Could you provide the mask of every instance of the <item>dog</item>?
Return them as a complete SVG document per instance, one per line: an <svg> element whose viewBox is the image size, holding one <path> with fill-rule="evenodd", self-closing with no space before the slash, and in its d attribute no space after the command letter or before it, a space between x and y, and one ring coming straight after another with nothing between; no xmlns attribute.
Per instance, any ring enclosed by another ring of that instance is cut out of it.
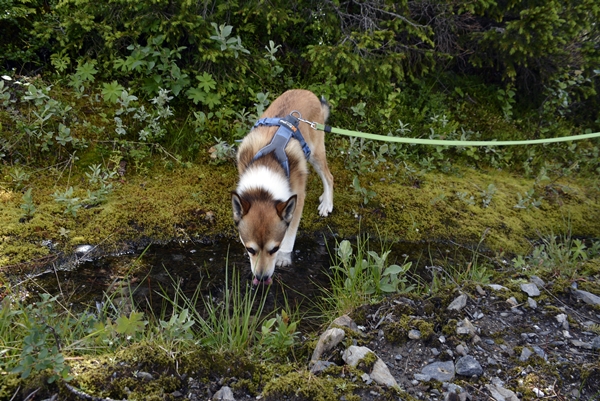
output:
<svg viewBox="0 0 600 401"><path fill-rule="evenodd" d="M327 216L333 211L333 177L327 164L323 131L316 130L310 123L324 124L329 115L329 106L324 99L320 100L315 94L307 90L294 89L286 91L270 105L240 144L237 154L239 181L232 195L233 218L241 240L249 255L254 284L271 284L275 266L287 266L291 264L291 256L304 205L308 171L307 159L320 177L324 188L318 208L320 216Z"/></svg>

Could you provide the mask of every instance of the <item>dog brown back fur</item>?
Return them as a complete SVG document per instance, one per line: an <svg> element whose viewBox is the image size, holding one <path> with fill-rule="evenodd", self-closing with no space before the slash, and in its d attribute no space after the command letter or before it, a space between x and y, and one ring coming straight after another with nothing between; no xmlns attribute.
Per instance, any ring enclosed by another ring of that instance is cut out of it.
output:
<svg viewBox="0 0 600 401"><path fill-rule="evenodd" d="M306 181L308 170L305 155L298 141L294 139L290 140L285 150L288 157L290 175L288 179L282 166L272 153L253 160L258 151L270 143L278 127L259 126L251 131L244 139L238 151L237 158L240 182L236 191L232 193L233 215L242 240L249 253L253 273L259 280L270 279L276 265L287 265L292 261L290 256L304 205ZM312 92L304 90L289 90L274 101L261 117L284 117L297 110L305 120L324 124L329 112L328 106L320 101ZM324 142L324 133L311 128L307 123L300 122L299 128L312 153L309 160L323 181L324 189L319 210L321 215L328 215L333 206L333 178L327 166Z"/></svg>

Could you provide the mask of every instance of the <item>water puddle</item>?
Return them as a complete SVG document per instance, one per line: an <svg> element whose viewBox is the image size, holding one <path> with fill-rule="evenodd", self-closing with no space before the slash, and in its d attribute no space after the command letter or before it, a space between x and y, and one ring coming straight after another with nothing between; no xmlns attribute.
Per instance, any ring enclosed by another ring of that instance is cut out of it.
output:
<svg viewBox="0 0 600 401"><path fill-rule="evenodd" d="M198 288L203 296L218 299L223 293L227 279L231 288L232 275L239 274L240 288L256 291L268 290L265 312L273 312L283 307L299 311L302 316L316 315L319 310L316 306L323 294L323 290L330 287L329 274L336 243L333 239L303 237L297 239L292 267L276 269L273 285L267 288L253 288L248 258L241 244L231 240L219 240L206 244L189 242L185 243L153 244L127 254L101 256L78 262L74 268L54 267L21 282L29 293L42 292L60 294L75 310L93 308L105 299L106 293L116 302L120 298L134 300L137 308L148 311L149 308L156 317L165 310L165 299L174 299L176 290L190 299ZM437 265L461 262L463 267L473 258L473 251L460 246L436 243L401 243L392 243L388 263L404 264L405 260L412 261L415 269L410 272L415 280L429 280ZM371 241L368 248L380 254L382 248L378 241Z"/></svg>

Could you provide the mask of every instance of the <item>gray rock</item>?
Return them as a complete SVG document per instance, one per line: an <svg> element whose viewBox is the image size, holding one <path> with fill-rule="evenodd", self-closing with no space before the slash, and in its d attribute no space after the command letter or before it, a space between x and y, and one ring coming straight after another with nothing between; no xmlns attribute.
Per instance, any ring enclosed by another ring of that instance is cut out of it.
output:
<svg viewBox="0 0 600 401"><path fill-rule="evenodd" d="M368 347L360 346L353 346L355 345L349 347L343 352L342 357L346 364L354 367L358 365L362 359L363 359L369 354L375 354Z"/></svg>
<svg viewBox="0 0 600 401"><path fill-rule="evenodd" d="M546 359L546 355L544 350L540 347L536 345L533 345L532 348L535 353L539 356L544 359Z"/></svg>
<svg viewBox="0 0 600 401"><path fill-rule="evenodd" d="M532 309L537 309L537 302L533 299L530 297L529 296L527 300L528 306Z"/></svg>
<svg viewBox="0 0 600 401"><path fill-rule="evenodd" d="M521 290L531 297L535 297L540 295L540 291L535 283L528 283L524 284L521 284Z"/></svg>
<svg viewBox="0 0 600 401"><path fill-rule="evenodd" d="M486 387L495 401L520 401L516 394L510 390L503 387L501 385L487 384Z"/></svg>
<svg viewBox="0 0 600 401"><path fill-rule="evenodd" d="M415 373L414 376L415 380L423 382L427 382L431 380L431 376L425 374Z"/></svg>
<svg viewBox="0 0 600 401"><path fill-rule="evenodd" d="M489 287L496 291L503 290L507 290L508 292L508 288L505 287L501 285L495 284L488 284L488 288Z"/></svg>
<svg viewBox="0 0 600 401"><path fill-rule="evenodd" d="M536 276L531 276L530 279L531 282L535 284L538 288L542 287L541 288L545 287L545 283L540 277Z"/></svg>
<svg viewBox="0 0 600 401"><path fill-rule="evenodd" d="M344 339L345 333L343 329L339 328L330 328L323 333L320 337L318 342L312 355L310 364L314 364L318 360L319 360L322 354L330 350L340 343Z"/></svg>
<svg viewBox="0 0 600 401"><path fill-rule="evenodd" d="M520 361L523 362L527 361L533 354L533 351L527 347L523 347L521 354L519 358Z"/></svg>
<svg viewBox="0 0 600 401"><path fill-rule="evenodd" d="M216 392L212 398L213 401L235 401L231 388L227 386L223 386L221 389Z"/></svg>
<svg viewBox="0 0 600 401"><path fill-rule="evenodd" d="M330 366L335 365L337 365L333 362L318 360L311 366L310 371L311 373L316 375L319 374L328 368Z"/></svg>
<svg viewBox="0 0 600 401"><path fill-rule="evenodd" d="M348 328L353 331L362 335L364 335L364 334L359 328L357 324L347 315L342 315L334 320L329 326L329 328L336 327L344 327Z"/></svg>
<svg viewBox="0 0 600 401"><path fill-rule="evenodd" d="M457 334L467 334L472 336L478 333L476 328L467 317L457 323Z"/></svg>
<svg viewBox="0 0 600 401"><path fill-rule="evenodd" d="M379 358L378 358L370 374L371 378L376 382L381 385L385 385L389 387L395 387L398 385L395 379L390 372L386 364Z"/></svg>
<svg viewBox="0 0 600 401"><path fill-rule="evenodd" d="M592 349L592 345L593 344L574 339L570 341L573 345L579 348L590 349L590 350Z"/></svg>
<svg viewBox="0 0 600 401"><path fill-rule="evenodd" d="M418 330L413 329L409 331L408 334L409 339L416 340L420 339L421 337L421 332Z"/></svg>
<svg viewBox="0 0 600 401"><path fill-rule="evenodd" d="M600 305L600 297L596 295L586 291L576 289L572 289L572 293L578 298L587 304L592 305Z"/></svg>
<svg viewBox="0 0 600 401"><path fill-rule="evenodd" d="M372 370L369 374L372 379L379 384L390 386L397 386L397 382L391 374L386 364L378 357L372 369ZM351 346L346 349L342 355L343 360L349 365L354 367L358 365L367 355L371 354L376 355L369 348L362 346Z"/></svg>
<svg viewBox="0 0 600 401"><path fill-rule="evenodd" d="M596 336L592 341L591 345L593 350L600 350L600 336Z"/></svg>
<svg viewBox="0 0 600 401"><path fill-rule="evenodd" d="M466 306L467 302L467 295L465 294L461 294L461 295L454 299L451 303L447 308L447 310L453 311L459 311L463 309Z"/></svg>
<svg viewBox="0 0 600 401"><path fill-rule="evenodd" d="M563 329L567 330L569 329L568 316L565 314L560 314L555 317L555 318L559 324L560 323Z"/></svg>
<svg viewBox="0 0 600 401"><path fill-rule="evenodd" d="M436 362L432 364L425 366L422 370L421 374L428 376L432 379L442 382L446 382L454 380L455 372L454 363L451 361L447 361L445 362Z"/></svg>
<svg viewBox="0 0 600 401"><path fill-rule="evenodd" d="M456 374L470 377L475 376L479 376L483 373L483 369L477 360L473 356L467 355L459 359L458 359L455 366Z"/></svg>

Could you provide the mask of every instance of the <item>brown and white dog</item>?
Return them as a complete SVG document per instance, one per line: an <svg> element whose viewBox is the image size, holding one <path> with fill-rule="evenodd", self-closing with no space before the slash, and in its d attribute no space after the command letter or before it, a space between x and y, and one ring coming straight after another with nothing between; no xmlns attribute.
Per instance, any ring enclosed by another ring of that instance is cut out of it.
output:
<svg viewBox="0 0 600 401"><path fill-rule="evenodd" d="M306 156L300 141L292 137L285 147L287 165L275 151L264 152L274 141L279 126L256 125L242 141L237 154L237 161L240 178L236 190L232 192L233 217L241 239L249 255L255 284L262 282L269 285L276 266L288 266L291 262L291 256L305 200L305 190L308 172ZM324 124L329 114L329 107L325 101L320 101L312 92L305 90L289 90L276 99L260 118L282 118L293 115L307 121ZM309 161L321 178L324 189L318 209L321 216L326 216L333 210L333 177L327 165L323 131L318 131L305 122L301 120L297 126L310 151Z"/></svg>

